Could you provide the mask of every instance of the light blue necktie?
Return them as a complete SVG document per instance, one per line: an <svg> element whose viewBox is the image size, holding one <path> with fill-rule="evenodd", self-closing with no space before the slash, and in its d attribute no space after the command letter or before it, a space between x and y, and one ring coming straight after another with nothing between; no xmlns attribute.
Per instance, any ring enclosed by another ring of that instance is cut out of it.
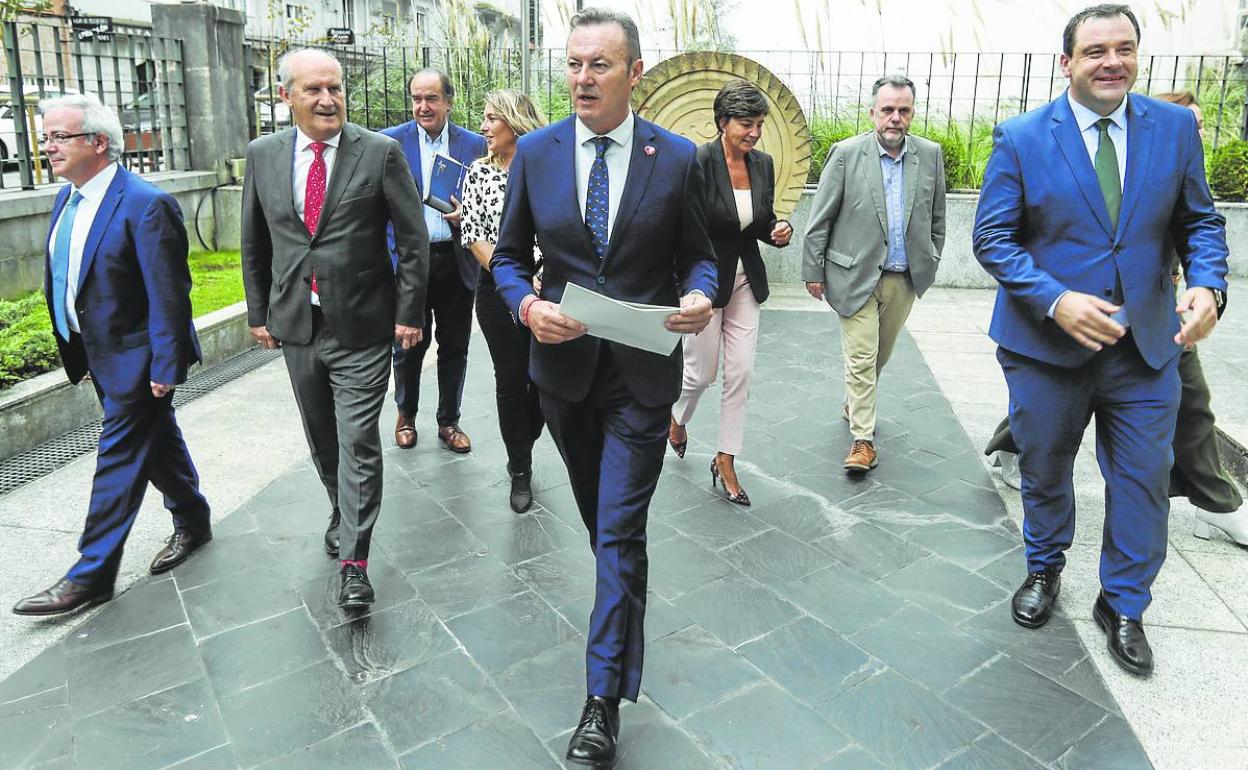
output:
<svg viewBox="0 0 1248 770"><path fill-rule="evenodd" d="M52 281L52 300L55 329L65 341L70 340L70 331L67 320L66 296L72 234L77 208L83 196L75 190L63 210L57 230L51 259Z"/></svg>
<svg viewBox="0 0 1248 770"><path fill-rule="evenodd" d="M610 137L598 136L593 139L596 146L596 155L590 170L586 199L585 223L590 233L593 247L599 260L604 259L607 250L608 240L609 190L608 170L605 161L605 153L611 141Z"/></svg>

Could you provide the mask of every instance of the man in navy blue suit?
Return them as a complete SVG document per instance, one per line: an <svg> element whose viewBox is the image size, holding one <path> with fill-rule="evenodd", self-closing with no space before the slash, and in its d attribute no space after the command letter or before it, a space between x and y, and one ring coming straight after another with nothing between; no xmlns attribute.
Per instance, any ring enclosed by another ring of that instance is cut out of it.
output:
<svg viewBox="0 0 1248 770"><path fill-rule="evenodd" d="M628 100L643 71L637 26L625 13L587 8L573 17L567 48L567 80L577 115L520 138L511 168L499 239L490 264L499 292L518 320L531 328L535 339L529 366L551 434L563 458L596 561L596 590L587 643L587 699L567 752L569 761L596 766L614 759L620 698L636 701L640 688L647 575L646 524L648 507L662 467L670 409L680 393L682 357L679 347L668 357L586 336L586 327L560 313L558 305L569 282L619 300L681 307L667 319L668 330L695 334L709 323L716 286L716 264L706 227L701 174L692 143L632 114ZM545 259L540 295L532 287L535 239Z"/></svg>
<svg viewBox="0 0 1248 770"><path fill-rule="evenodd" d="M89 373L103 407L103 422L87 520L79 543L80 559L56 585L18 602L12 610L20 615L56 615L111 599L125 543L149 481L161 492L173 517L174 533L149 566L153 574L172 569L212 538L209 505L199 490L199 480L173 413L172 391L186 379L188 367L201 359L192 320L187 236L180 209L171 196L119 166L124 138L118 117L91 94L64 96L43 102L43 143L54 173L70 182L56 197L48 241L45 293L61 358L70 382L78 383Z"/></svg>
<svg viewBox="0 0 1248 770"><path fill-rule="evenodd" d="M1035 629L1048 621L1060 589L1060 573L1074 535L1073 463L1088 421L1095 414L1097 456L1106 484L1105 518L1100 566L1101 590L1092 611L1114 659L1129 672L1145 676L1153 670L1153 656L1142 626L1142 616L1151 601L1151 586L1166 556L1169 476L1180 384L1176 366L1180 352L1210 334L1224 306L1228 255L1223 218L1215 211L1205 177L1201 140L1190 110L1129 92L1136 78L1139 25L1127 5L1098 5L1077 13L1065 28L1061 65L1070 82L1068 91L1049 104L997 126L972 237L977 258L1000 284L990 331L1010 392L1010 427L1018 445L1028 576L1013 597L1012 616L1018 624ZM1171 237L1184 267L1187 289L1175 305L1166 243Z"/></svg>
<svg viewBox="0 0 1248 770"><path fill-rule="evenodd" d="M436 333L439 400L436 415L439 440L448 449L459 454L471 451L471 439L460 429L459 422L471 330L473 301L480 267L475 258L460 244L458 199L453 201L456 208L446 215L426 204L422 210L429 237L429 280L422 342L408 351L396 344L392 355L398 413L394 439L400 448L412 448L418 439L414 421L418 409L422 361ZM399 140L422 197L428 190L435 156L449 156L466 166L487 152L484 138L449 121L455 90L446 74L436 69L421 69L409 79L413 120L379 132Z"/></svg>

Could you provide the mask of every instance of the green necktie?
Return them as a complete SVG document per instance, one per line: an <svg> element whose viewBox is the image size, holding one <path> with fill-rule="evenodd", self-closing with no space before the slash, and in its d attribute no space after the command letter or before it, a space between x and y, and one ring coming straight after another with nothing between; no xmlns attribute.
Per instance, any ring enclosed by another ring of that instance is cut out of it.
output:
<svg viewBox="0 0 1248 770"><path fill-rule="evenodd" d="M1094 163L1095 172L1110 218L1112 228L1116 230L1120 210L1122 194L1117 154L1115 146L1108 133L1108 128L1112 122L1109 118L1102 118L1095 123L1099 132L1098 143Z"/></svg>

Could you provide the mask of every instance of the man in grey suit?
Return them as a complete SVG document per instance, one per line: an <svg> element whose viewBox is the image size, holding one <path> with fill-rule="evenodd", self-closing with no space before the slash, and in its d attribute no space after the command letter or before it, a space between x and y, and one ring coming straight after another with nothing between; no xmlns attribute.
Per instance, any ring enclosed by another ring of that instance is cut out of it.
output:
<svg viewBox="0 0 1248 770"><path fill-rule="evenodd" d="M428 247L420 197L397 141L346 123L341 64L324 51L305 49L286 54L279 64L280 94L289 107L295 127L254 141L248 146L242 208L242 259L250 332L263 347L282 347L314 462L333 507L325 542L328 553L341 559L340 605L345 608L371 605L375 596L366 571L371 532L381 503L382 463L378 422L388 383L392 342L411 348L421 340L428 264ZM393 269L387 245L387 224L393 222L397 264Z"/></svg>
<svg viewBox="0 0 1248 770"><path fill-rule="evenodd" d="M874 436L876 424L876 391L879 374L889 358L916 296L921 296L934 280L945 238L945 178L942 151L937 143L907 134L914 115L915 85L901 74L877 79L872 88L874 103L869 112L876 130L838 142L829 151L814 200L803 248L803 279L812 297L826 300L840 317L844 363L846 400L841 414L850 424L853 443L843 465L848 472L864 473L878 465Z"/></svg>

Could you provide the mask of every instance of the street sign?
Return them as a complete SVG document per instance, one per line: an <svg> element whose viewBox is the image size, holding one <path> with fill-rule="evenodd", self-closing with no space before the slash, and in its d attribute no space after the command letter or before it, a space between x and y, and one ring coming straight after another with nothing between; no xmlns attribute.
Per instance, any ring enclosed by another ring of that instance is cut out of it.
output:
<svg viewBox="0 0 1248 770"><path fill-rule="evenodd" d="M329 28L327 32L328 42L333 45L343 45L345 46L354 45L354 33L352 29L348 28Z"/></svg>
<svg viewBox="0 0 1248 770"><path fill-rule="evenodd" d="M113 32L113 21L111 17L82 16L73 16L71 19L72 28L77 31L88 31L96 33L109 33Z"/></svg>

